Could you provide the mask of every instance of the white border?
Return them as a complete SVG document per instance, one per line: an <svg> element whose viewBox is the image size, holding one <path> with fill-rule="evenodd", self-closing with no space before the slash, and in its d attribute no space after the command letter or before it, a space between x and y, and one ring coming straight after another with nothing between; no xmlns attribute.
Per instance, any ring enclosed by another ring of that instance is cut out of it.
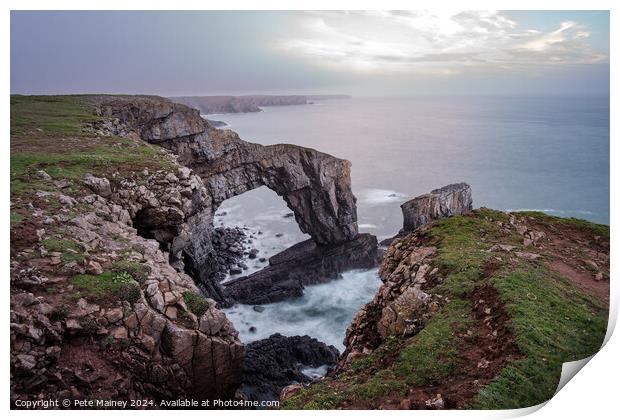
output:
<svg viewBox="0 0 620 420"><path fill-rule="evenodd" d="M2 55L5 59L1 71L5 94L1 106L3 118L1 122L3 135L2 152L3 181L0 185L5 212L4 222L1 227L4 240L2 244L2 265L5 288L3 295L4 321L0 322L3 360L0 364L2 383L1 405L9 412L9 295L8 291L9 275L9 224L7 214L9 210L9 118L10 68L8 64L10 44L10 10L64 9L69 10L198 10L202 9L225 10L247 10L265 9L269 10L386 9L458 9L545 10L611 10L611 75L618 74L617 46L619 18L619 7L615 7L614 1L593 0L587 1L566 0L562 1L538 0L503 1L471 0L465 3L452 3L423 0L416 1L388 0L373 2L367 0L349 1L320 0L310 1L299 1L267 0L260 3L241 0L217 1L182 0L169 1L155 0L144 2L121 0L92 0L87 2L72 0L47 1L43 0L5 0L1 3L4 9L0 17L0 30L2 34ZM223 411L217 412L189 411L169 413L164 411L152 412L130 411L125 415L135 417L164 418L179 416L205 419L214 416L228 419L240 417L267 418L293 415L301 419L335 417L356 419L362 416L374 416L396 418L459 418L469 419L514 417L534 411L530 418L541 419L575 419L579 418L606 419L617 413L616 403L619 368L620 342L616 334L611 336L618 312L618 291L615 283L618 272L616 264L618 254L612 229L611 267L612 293L610 316L611 322L606 346L547 404L537 411L530 409L507 411L480 412L464 411L442 412L398 412L394 411L376 412L365 412L303 411L299 412L267 411L258 412L242 411ZM617 121L613 117L618 115L618 85L612 77L611 86L611 202L611 225L615 226L618 203L617 183L618 177L618 136ZM49 418L74 418L86 415L93 418L109 418L120 413L105 411L78 412L56 411L37 412L29 411L11 411L9 415L22 418L35 418L42 414Z"/></svg>

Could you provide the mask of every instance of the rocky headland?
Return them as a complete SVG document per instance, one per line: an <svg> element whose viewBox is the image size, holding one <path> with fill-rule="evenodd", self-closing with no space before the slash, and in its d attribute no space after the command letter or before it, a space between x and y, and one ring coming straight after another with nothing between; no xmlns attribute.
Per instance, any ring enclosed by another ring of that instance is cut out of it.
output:
<svg viewBox="0 0 620 420"><path fill-rule="evenodd" d="M564 219L534 212L505 213L488 209L477 209L464 214L437 220L395 238L386 251L380 269L382 284L374 298L359 311L346 333L345 349L335 370L313 384L291 386L282 392L283 406L287 408L324 409L499 409L520 408L540 404L553 396L559 381L563 363L588 357L600 348L606 333L609 296L609 227L575 219Z"/></svg>
<svg viewBox="0 0 620 420"><path fill-rule="evenodd" d="M550 398L557 384L562 362L587 357L598 349L605 335L609 296L609 227L578 220L557 218L538 213L504 213L487 209L472 210L471 191L465 183L446 187L403 204L404 228L379 258L375 237L358 233L355 199L351 191L350 162L310 149L289 145L264 146L243 141L233 131L216 129L194 109L157 96L11 96L11 401L53 398L153 401L156 408L162 401L183 398L272 398L281 392L284 408L511 408L536 404ZM261 304L298 296L306 285L325 281L350 268L368 268L380 262L382 285L373 300L359 311L346 333L344 354L308 337L273 336L246 346L240 342L236 330L219 308L237 302ZM223 200L264 185L283 197L298 224L312 238L275 255L264 270L221 284L222 273L229 272L243 253L243 231L214 228L213 218ZM324 379L311 382L303 369L335 366Z"/></svg>
<svg viewBox="0 0 620 420"><path fill-rule="evenodd" d="M312 95L308 96L304 95L248 95L244 96L194 96L170 97L175 102L180 103L198 109L203 114L243 113L250 112L257 112L261 111L261 106L282 106L303 105L310 104L317 100L344 99L351 98L347 95Z"/></svg>
<svg viewBox="0 0 620 420"><path fill-rule="evenodd" d="M142 96L110 96L34 97L12 96L11 103L11 339L12 399L39 397L149 399L156 401L192 396L198 398L233 398L240 384L245 349L237 333L218 307L235 301L220 283L221 275L234 262L241 233L214 229L213 217L222 201L264 184L280 194L291 209L301 230L310 234L313 246L307 247L316 259L317 249L329 249L324 258L333 258L331 273L347 269L347 258L358 264L357 252L347 253L347 244L368 246L365 251L375 262L376 240L358 240L355 200L350 188L350 163L314 150L288 145L263 146L242 141L234 132L215 130L196 110L163 98Z"/></svg>
<svg viewBox="0 0 620 420"><path fill-rule="evenodd" d="M451 184L417 197L402 204L401 207L403 215L403 232L410 232L415 230L421 226L438 219L451 216L464 214L472 210L473 202L471 188L467 183L459 183L457 184Z"/></svg>

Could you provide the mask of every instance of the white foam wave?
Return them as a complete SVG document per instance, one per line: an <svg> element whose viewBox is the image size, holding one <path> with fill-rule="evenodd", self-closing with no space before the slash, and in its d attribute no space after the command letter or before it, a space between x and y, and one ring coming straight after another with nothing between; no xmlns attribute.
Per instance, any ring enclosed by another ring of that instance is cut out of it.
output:
<svg viewBox="0 0 620 420"><path fill-rule="evenodd" d="M239 304L223 310L239 332L240 339L246 343L266 338L275 333L280 333L285 336L308 335L344 351L343 341L346 329L359 309L372 299L381 283L379 278L377 268L372 270L355 270L343 273L342 278L323 284L307 286L302 297L272 304L263 305L263 312L258 312L254 310L252 305ZM255 331L250 331L251 327L255 327Z"/></svg>
<svg viewBox="0 0 620 420"><path fill-rule="evenodd" d="M377 225L368 223L359 223L358 226L361 229L376 229L377 227Z"/></svg>
<svg viewBox="0 0 620 420"><path fill-rule="evenodd" d="M383 189L367 189L361 191L360 198L361 201L368 205L379 205L387 203L398 202L404 201L409 197L402 193L396 191Z"/></svg>
<svg viewBox="0 0 620 420"><path fill-rule="evenodd" d="M322 377L326 375L328 370L328 366L326 365L321 365L323 366L315 367L304 367L301 369L301 373L311 378L312 379L317 379Z"/></svg>

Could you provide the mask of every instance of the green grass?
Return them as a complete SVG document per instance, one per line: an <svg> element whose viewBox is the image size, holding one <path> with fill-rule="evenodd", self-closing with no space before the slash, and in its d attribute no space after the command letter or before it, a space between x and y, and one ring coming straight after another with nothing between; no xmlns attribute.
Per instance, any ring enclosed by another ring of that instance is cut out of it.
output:
<svg viewBox="0 0 620 420"><path fill-rule="evenodd" d="M52 183L41 180L35 172L43 170L56 180L64 179L82 181L84 174L88 172L101 176L113 171L125 175L146 167L154 169L171 169L173 165L167 158L164 150L145 142L119 137L99 137L83 131L85 124L100 119L86 103L85 98L80 96L18 96L11 96L11 138L12 148L10 165L11 181L11 193L15 195L30 194L38 189L44 190L54 188Z"/></svg>
<svg viewBox="0 0 620 420"><path fill-rule="evenodd" d="M496 276L492 280L502 299L508 302L506 309L510 316L519 349L526 358L509 364L493 382L479 393L473 404L473 408L516 408L536 405L550 399L555 391L560 377L563 362L577 360L590 356L599 350L605 335L607 326L607 309L594 299L580 293L570 284L559 276L540 267L530 266L519 270Z"/></svg>
<svg viewBox="0 0 620 420"><path fill-rule="evenodd" d="M113 272L126 272L130 274L138 283L144 283L148 278L151 272L150 267L144 264L137 261L127 260L121 260L113 262L112 267Z"/></svg>
<svg viewBox="0 0 620 420"><path fill-rule="evenodd" d="M609 238L610 236L610 226L608 225L594 223L583 219L571 218L563 218L549 215L543 212L529 211L515 213L519 215L532 217L544 223L560 225L571 227L576 229L589 231L597 235Z"/></svg>
<svg viewBox="0 0 620 420"><path fill-rule="evenodd" d="M84 123L95 121L101 118L94 115L90 109L76 97L68 96L33 96L11 95L11 116L10 121L11 135L21 135L33 130L39 130L43 134L51 136L66 135L80 135Z"/></svg>
<svg viewBox="0 0 620 420"><path fill-rule="evenodd" d="M458 356L464 342L454 333L465 330L472 325L471 293L478 285L487 284L494 286L505 307L520 355L514 361L510 361L494 380L481 390L471 403L471 408L498 409L532 406L551 398L558 384L562 363L590 356L600 348L607 326L607 307L596 299L582 293L568 281L546 267L543 260L533 262L511 258L506 252L488 253L493 244L508 244L522 249L523 238L512 231L507 232L499 227L510 219L507 214L482 208L472 216L453 217L437 221L426 231L427 243L438 248L433 262L443 280L429 291L449 298L449 303L433 316L416 336L408 339L388 338L375 350L352 363L349 369L335 377L323 380L304 389L282 404L283 408L310 408L327 409L348 406L369 406L377 408L384 401L406 395L410 388L439 384L459 374ZM604 236L609 227L575 219L562 219L540 213L527 213L538 223L547 223Z"/></svg>
<svg viewBox="0 0 620 420"><path fill-rule="evenodd" d="M351 363L351 370L354 372L379 364L383 359L387 357L402 345L401 341L398 337L392 336L388 336L376 350L371 353L356 360Z"/></svg>
<svg viewBox="0 0 620 420"><path fill-rule="evenodd" d="M131 303L135 303L140 298L141 294L140 288L138 284L131 275L125 272L121 273L111 272L105 272L99 275L90 275L86 274L74 276L72 280L73 285L88 296L97 299L114 299L125 300Z"/></svg>
<svg viewBox="0 0 620 420"><path fill-rule="evenodd" d="M47 238L41 242L48 252L61 252L61 259L63 263L78 262L83 262L85 259L83 247L78 243L72 240L53 238Z"/></svg>
<svg viewBox="0 0 620 420"><path fill-rule="evenodd" d="M325 410L338 408L345 398L345 394L341 392L332 389L330 385L332 381L327 379L314 384L311 388L306 389L293 397L283 402L280 407L284 409L297 409L299 408L315 410ZM304 402L308 397L310 397L310 401Z"/></svg>
<svg viewBox="0 0 620 420"><path fill-rule="evenodd" d="M209 308L209 304L207 300L201 295L195 292L191 291L185 291L183 295L184 300L188 308L192 313L198 317L202 316Z"/></svg>
<svg viewBox="0 0 620 420"><path fill-rule="evenodd" d="M11 211L10 214L10 226L12 227L17 225L23 221L23 216L15 212Z"/></svg>
<svg viewBox="0 0 620 420"><path fill-rule="evenodd" d="M439 382L455 372L459 345L462 340L455 334L464 332L471 323L470 312L470 306L467 302L460 300L454 300L445 306L437 315L432 318L423 330L404 345L396 362L389 367L378 372L363 384L352 388L351 392L362 398L376 398L394 392L402 392L413 386L419 386Z"/></svg>
<svg viewBox="0 0 620 420"><path fill-rule="evenodd" d="M36 178L36 171L43 170L55 179L65 179L81 181L86 173L102 173L112 168L117 168L122 171L121 165L127 165L131 168L156 167L160 169L170 169L170 164L164 159L162 150L149 144L144 143L137 146L123 148L98 146L88 151L67 152L65 151L57 153L44 152L40 153L30 152L12 153L10 162L11 172L11 193L27 192L36 189L48 189L48 184Z"/></svg>

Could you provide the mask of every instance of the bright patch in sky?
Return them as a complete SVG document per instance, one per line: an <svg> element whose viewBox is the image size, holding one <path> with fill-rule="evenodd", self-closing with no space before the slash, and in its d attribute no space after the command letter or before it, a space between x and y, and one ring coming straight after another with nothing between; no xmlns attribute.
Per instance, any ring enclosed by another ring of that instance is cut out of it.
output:
<svg viewBox="0 0 620 420"><path fill-rule="evenodd" d="M533 28L523 27L502 13L495 11L466 11L441 13L417 11L365 11L343 12L308 12L299 16L296 34L278 46L286 52L325 66L372 72L431 72L435 74L457 74L469 68L525 68L531 65L582 64L605 62L609 59L605 53L594 51L587 42L590 33L587 28L574 21L562 21L557 23L557 28L546 32Z"/></svg>

